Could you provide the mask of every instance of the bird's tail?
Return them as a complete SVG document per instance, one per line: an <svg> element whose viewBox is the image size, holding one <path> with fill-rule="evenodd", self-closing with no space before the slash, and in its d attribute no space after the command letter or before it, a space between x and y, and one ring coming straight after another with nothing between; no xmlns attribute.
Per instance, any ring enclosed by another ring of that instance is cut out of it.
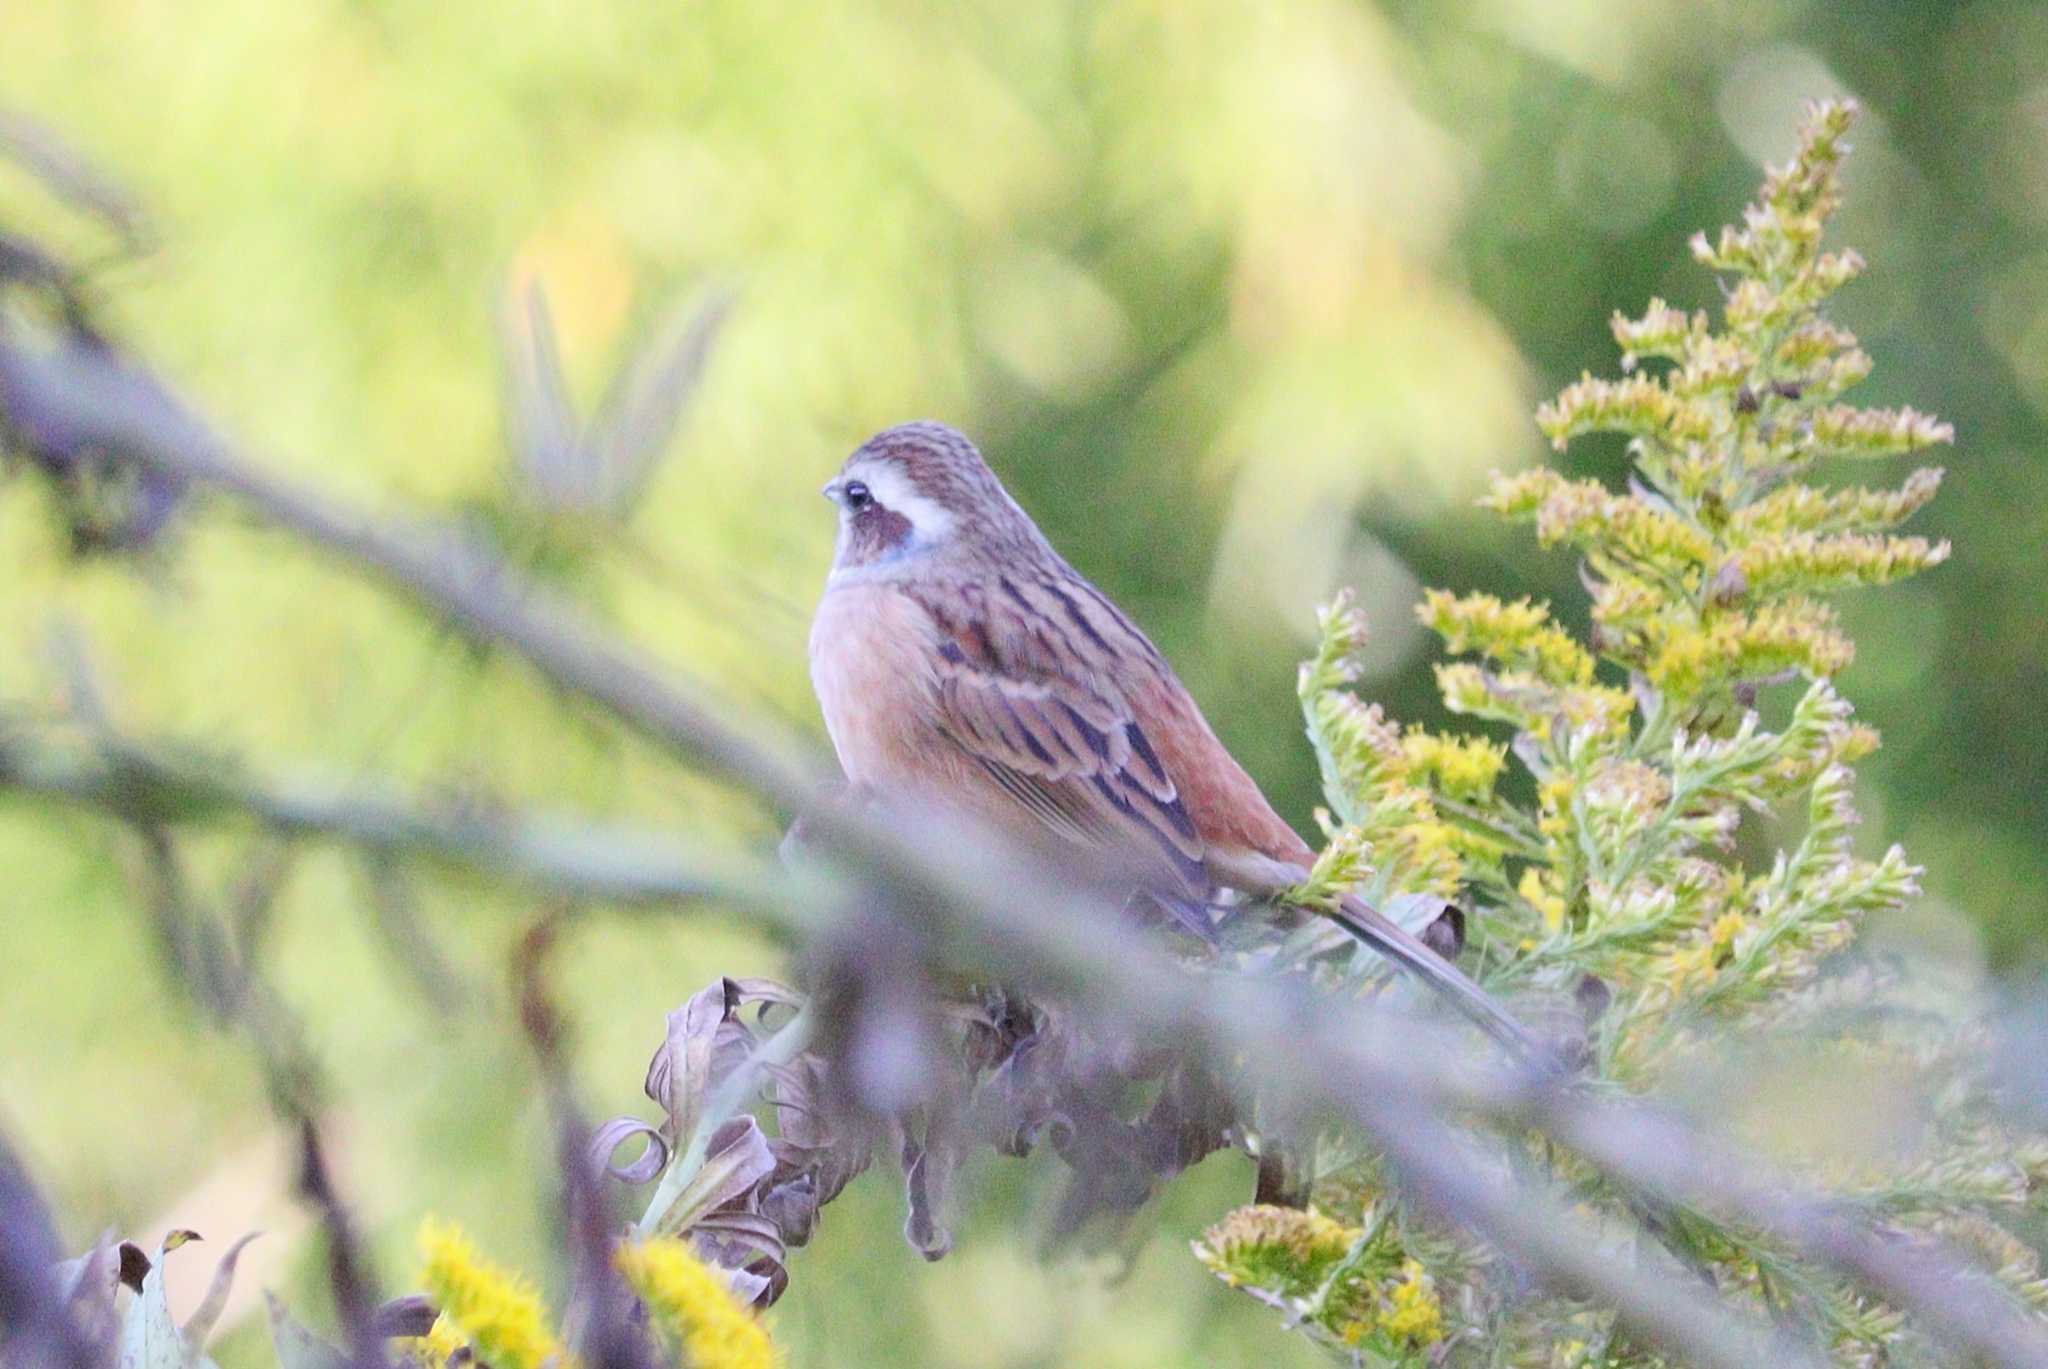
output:
<svg viewBox="0 0 2048 1369"><path fill-rule="evenodd" d="M1549 1054L1541 1042L1506 1011L1499 1002L1421 940L1354 895L1346 894L1325 914L1353 936L1394 962L1398 967L1423 982L1524 1063L1540 1061Z"/></svg>

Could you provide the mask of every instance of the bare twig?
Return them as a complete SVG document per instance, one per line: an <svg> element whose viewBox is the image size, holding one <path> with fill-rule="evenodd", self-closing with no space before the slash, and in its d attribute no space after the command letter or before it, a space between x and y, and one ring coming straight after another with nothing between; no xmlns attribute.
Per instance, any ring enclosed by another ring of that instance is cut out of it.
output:
<svg viewBox="0 0 2048 1369"><path fill-rule="evenodd" d="M558 1168L562 1184L560 1217L564 1248L570 1258L573 1290L569 1329L585 1364L595 1369L662 1369L644 1328L634 1317L635 1297L612 1259L618 1230L608 1217L599 1174L588 1156L590 1129L577 1102L573 1078L564 1050L566 1024L551 995L546 965L560 928L560 919L550 913L521 939L513 971L521 1024L541 1070L556 1128Z"/></svg>
<svg viewBox="0 0 2048 1369"><path fill-rule="evenodd" d="M424 856L581 897L626 903L664 903L712 898L779 910L788 902L762 892L779 874L759 861L711 849L690 849L672 834L508 813L478 806L438 809L362 786L341 788L303 780L258 781L226 769L202 767L173 749L96 740L80 743L54 731L0 728L0 786L117 814L138 822L229 823L252 819L279 832L331 836L373 851Z"/></svg>

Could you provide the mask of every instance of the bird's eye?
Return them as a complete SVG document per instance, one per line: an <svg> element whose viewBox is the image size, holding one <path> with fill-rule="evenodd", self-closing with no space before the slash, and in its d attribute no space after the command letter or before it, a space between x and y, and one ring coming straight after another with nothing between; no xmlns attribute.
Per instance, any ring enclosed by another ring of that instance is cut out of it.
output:
<svg viewBox="0 0 2048 1369"><path fill-rule="evenodd" d="M847 508L852 511L859 512L873 503L873 496L866 485L859 481L850 481L843 488L843 497Z"/></svg>

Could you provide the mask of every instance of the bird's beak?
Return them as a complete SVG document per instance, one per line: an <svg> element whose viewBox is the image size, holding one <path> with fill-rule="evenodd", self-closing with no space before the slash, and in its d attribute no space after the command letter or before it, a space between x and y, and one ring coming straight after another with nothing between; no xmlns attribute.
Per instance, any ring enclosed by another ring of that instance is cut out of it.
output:
<svg viewBox="0 0 2048 1369"><path fill-rule="evenodd" d="M842 486L839 480L835 479L826 483L821 490L821 494L826 498L836 503L839 497Z"/></svg>

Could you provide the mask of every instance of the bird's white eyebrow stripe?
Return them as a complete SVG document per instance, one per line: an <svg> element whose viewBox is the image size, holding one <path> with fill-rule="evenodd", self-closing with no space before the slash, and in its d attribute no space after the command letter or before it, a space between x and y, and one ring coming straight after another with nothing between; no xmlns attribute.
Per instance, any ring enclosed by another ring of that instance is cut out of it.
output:
<svg viewBox="0 0 2048 1369"><path fill-rule="evenodd" d="M950 509L919 491L906 473L892 461L868 460L850 464L841 479L865 483L877 504L904 517L911 525L914 538L929 543L950 534L957 520Z"/></svg>

